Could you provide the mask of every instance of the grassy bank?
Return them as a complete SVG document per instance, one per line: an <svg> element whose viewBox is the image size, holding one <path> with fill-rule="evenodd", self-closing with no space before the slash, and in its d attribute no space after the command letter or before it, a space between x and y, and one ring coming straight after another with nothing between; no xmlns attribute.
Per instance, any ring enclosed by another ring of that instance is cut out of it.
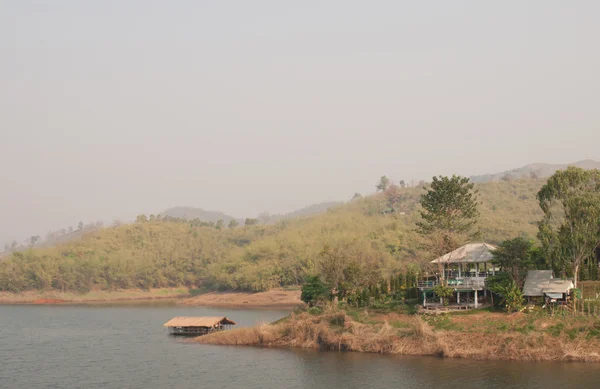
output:
<svg viewBox="0 0 600 389"><path fill-rule="evenodd" d="M312 348L316 349L411 355L427 355L487 360L566 361L600 362L600 319L585 317L550 317L544 314L523 314L509 315L492 312L470 312L466 314L448 314L428 317L401 313L384 313L350 310L339 310L313 315L306 312L295 313L276 323L259 325L252 328L243 328L196 338L195 342L209 344Z"/></svg>
<svg viewBox="0 0 600 389"><path fill-rule="evenodd" d="M133 289L114 291L104 291L100 290L83 293L48 291L30 291L19 293L0 292L0 304L49 304L74 303L124 301L147 300L170 299L190 296L187 288L159 288L149 290Z"/></svg>

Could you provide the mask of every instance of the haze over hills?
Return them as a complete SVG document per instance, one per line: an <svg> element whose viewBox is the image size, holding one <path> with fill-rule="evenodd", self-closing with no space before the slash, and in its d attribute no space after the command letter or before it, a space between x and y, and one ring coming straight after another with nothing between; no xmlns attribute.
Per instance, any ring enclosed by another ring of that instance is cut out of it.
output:
<svg viewBox="0 0 600 389"><path fill-rule="evenodd" d="M510 180L533 177L536 178L548 178L558 170L564 169L569 166L579 167L585 169L600 169L600 162L588 159L568 164L533 163L514 169L498 173L472 176L470 177L471 181L477 183L493 181Z"/></svg>
<svg viewBox="0 0 600 389"><path fill-rule="evenodd" d="M239 217L233 216L220 211L208 211L204 209L190 206L177 206L165 210L160 214L188 220L198 219L204 222L216 223L222 219L226 225L233 219L243 226L245 217L256 217L261 224L272 224L280 221L317 215L345 203L341 201L331 201L314 204L285 214L272 214L265 212L259 215ZM522 178L547 178L555 172L568 166L575 166L587 169L600 169L600 162L589 159L567 164L533 163L514 169L498 173L470 176L471 181L476 183L495 182L506 180L516 180ZM82 238L76 230L72 235L65 232L56 234L60 237L51 239L39 237L35 247L44 247ZM20 244L15 251L27 248L30 244ZM5 252L14 242L6 240L5 247Z"/></svg>
<svg viewBox="0 0 600 389"><path fill-rule="evenodd" d="M34 289L84 292L96 288L111 290L118 289L187 286L202 286L212 290L261 291L276 287L298 285L317 269L327 248L345 258L355 256L377 263L377 269L384 275L406 268L411 264L419 265L431 260L429 254L421 250L415 227L420 218L418 210L419 198L424 192L421 187L404 187L358 198L313 216L292 218L289 222L230 228L207 226L204 222L142 218L131 224L105 228L76 240L53 247L33 249L15 253L0 261L0 290L16 292ZM535 195L545 180L530 179L481 183L476 185L479 195L481 216L478 224L482 240L494 244L516 236L534 238L537 232L537 222L543 217ZM313 212L325 208L316 206L305 212Z"/></svg>
<svg viewBox="0 0 600 389"><path fill-rule="evenodd" d="M226 224L233 220L239 221L242 220L218 211L209 211L199 208L184 206L178 206L167 209L160 214L170 216L175 218L179 218L189 220L199 219L202 221L215 223L222 219Z"/></svg>
<svg viewBox="0 0 600 389"><path fill-rule="evenodd" d="M218 211L209 211L199 208L183 206L169 208L160 214L167 215L172 217L190 220L198 219L204 222L208 222L217 223L220 219L227 225L231 220L235 220L239 223L243 225L245 218L237 218ZM285 220L290 220L296 218L312 216L324 212L333 207L338 206L343 204L343 202L324 202L315 204L284 214L272 214L265 212L257 216L257 218L261 224L270 224Z"/></svg>

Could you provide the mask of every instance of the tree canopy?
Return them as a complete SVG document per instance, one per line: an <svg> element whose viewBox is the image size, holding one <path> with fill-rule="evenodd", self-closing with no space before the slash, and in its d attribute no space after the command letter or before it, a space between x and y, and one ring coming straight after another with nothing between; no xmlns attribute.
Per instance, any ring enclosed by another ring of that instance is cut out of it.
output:
<svg viewBox="0 0 600 389"><path fill-rule="evenodd" d="M451 177L438 176L433 178L429 187L425 187L426 193L421 196L420 202L421 208L420 215L422 220L416 223L418 233L427 240L426 247L436 258L457 248L467 240L476 235L475 227L479 216L477 193L474 189L474 184L469 183L469 179L455 175Z"/></svg>
<svg viewBox="0 0 600 389"><path fill-rule="evenodd" d="M600 170L586 170L574 167L557 171L538 192L537 197L544 216L539 225L539 237L547 254L553 262L564 269L568 268L573 277L575 286L577 285L580 269L584 261L596 261L595 251L600 245Z"/></svg>

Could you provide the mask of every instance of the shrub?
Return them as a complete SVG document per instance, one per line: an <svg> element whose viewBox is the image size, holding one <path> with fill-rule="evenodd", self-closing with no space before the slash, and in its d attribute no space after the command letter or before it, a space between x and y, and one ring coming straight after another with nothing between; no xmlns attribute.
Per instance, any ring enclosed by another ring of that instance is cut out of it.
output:
<svg viewBox="0 0 600 389"><path fill-rule="evenodd" d="M454 292L455 291L451 288L440 284L441 285L438 285L433 288L433 292L439 297L443 299L443 301L444 305L448 305L449 301L449 299L453 296Z"/></svg>

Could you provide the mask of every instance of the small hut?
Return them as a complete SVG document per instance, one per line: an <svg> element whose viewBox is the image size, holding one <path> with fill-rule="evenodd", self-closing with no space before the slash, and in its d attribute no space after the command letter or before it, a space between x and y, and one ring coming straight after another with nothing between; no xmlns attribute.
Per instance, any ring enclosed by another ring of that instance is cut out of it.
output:
<svg viewBox="0 0 600 389"><path fill-rule="evenodd" d="M549 303L555 303L564 304L568 302L570 298L570 292L574 287L572 280L553 279L552 270L529 270L526 277L523 289L523 295L530 302L535 298L543 298L546 304Z"/></svg>
<svg viewBox="0 0 600 389"><path fill-rule="evenodd" d="M213 332L231 328L231 326L237 324L235 322L223 316L224 317L175 317L164 324L164 327L168 328L170 334L175 335L184 335L195 336L204 335Z"/></svg>

